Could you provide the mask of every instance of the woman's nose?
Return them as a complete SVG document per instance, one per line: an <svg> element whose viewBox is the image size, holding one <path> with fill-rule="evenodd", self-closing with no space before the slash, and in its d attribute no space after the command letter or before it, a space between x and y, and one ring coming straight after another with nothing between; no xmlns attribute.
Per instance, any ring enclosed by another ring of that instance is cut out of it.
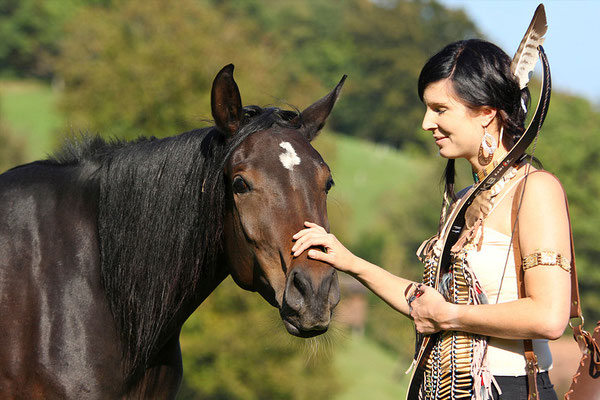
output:
<svg viewBox="0 0 600 400"><path fill-rule="evenodd" d="M435 122L434 116L432 111L428 110L425 113L422 123L422 129L426 131L430 131L436 128L438 126Z"/></svg>

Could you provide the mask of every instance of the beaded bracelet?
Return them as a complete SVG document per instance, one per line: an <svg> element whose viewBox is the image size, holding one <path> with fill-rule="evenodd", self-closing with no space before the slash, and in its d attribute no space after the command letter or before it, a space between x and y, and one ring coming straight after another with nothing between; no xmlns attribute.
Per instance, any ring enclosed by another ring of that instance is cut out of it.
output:
<svg viewBox="0 0 600 400"><path fill-rule="evenodd" d="M538 251L527 256L522 259L523 268L524 272L526 270L540 265L545 266L557 266L570 273L571 269L570 260L567 258L553 251Z"/></svg>

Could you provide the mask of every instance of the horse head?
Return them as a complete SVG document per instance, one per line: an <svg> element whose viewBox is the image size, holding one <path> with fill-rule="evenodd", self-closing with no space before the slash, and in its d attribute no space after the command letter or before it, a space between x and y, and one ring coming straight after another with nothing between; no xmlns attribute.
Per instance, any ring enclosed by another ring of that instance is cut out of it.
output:
<svg viewBox="0 0 600 400"><path fill-rule="evenodd" d="M329 229L326 204L327 194L333 184L330 169L310 143L322 128L338 97L344 82L345 76L332 92L299 113L274 109L261 109L262 116L254 115L256 109L242 107L241 97L233 76L233 66L229 65L222 69L214 80L211 99L213 119L226 140L234 140L247 125L269 113L278 113L285 123L272 125L245 138L229 157L225 167L226 201L224 232L224 249L232 277L239 286L247 290L257 291L272 305L278 308L283 322L289 333L302 337L311 337L325 332L328 328L333 310L339 301L339 289L336 271L327 264L309 259L305 255L293 259L291 251L293 234L302 228L305 220L313 221Z"/></svg>

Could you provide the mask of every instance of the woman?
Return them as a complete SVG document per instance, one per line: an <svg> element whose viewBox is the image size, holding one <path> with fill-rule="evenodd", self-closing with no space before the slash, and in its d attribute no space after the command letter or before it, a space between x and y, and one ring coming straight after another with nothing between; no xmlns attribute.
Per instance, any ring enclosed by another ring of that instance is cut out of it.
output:
<svg viewBox="0 0 600 400"><path fill-rule="evenodd" d="M308 249L308 257L329 263L337 269L352 275L396 310L413 320L418 334L459 331L476 342L483 342L481 384L476 378L469 381L480 391L494 398L513 399L527 399L527 385L523 352L523 339L532 339L539 369L537 384L541 399L557 399L547 374L552 361L547 341L561 337L569 317L570 281L570 227L564 192L560 183L553 175L535 169L532 165L521 162L505 174L504 178L471 206L471 220L453 251L455 255L464 253L464 266L472 275L471 288L486 295L469 304L454 304L432 287L419 284L417 296L412 296L410 304L405 295L415 283L397 276L352 254L335 237L316 224L306 221L306 228L294 235L294 257ZM453 204L463 193L453 194L454 159L464 158L470 163L475 177L482 177L506 154L524 131L528 90L521 90L510 70L511 59L498 47L486 41L468 40L450 44L430 59L422 69L419 80L419 95L426 107L422 128L431 133L441 156L448 159L445 197ZM525 296L519 299L514 254L528 260L524 274ZM444 206L438 235L424 247L438 253L447 212Z"/></svg>

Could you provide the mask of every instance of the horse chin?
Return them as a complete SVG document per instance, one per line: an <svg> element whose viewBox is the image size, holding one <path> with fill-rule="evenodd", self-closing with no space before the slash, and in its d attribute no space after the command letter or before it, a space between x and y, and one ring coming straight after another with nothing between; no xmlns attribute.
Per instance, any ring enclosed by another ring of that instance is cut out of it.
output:
<svg viewBox="0 0 600 400"><path fill-rule="evenodd" d="M283 323L287 330L291 335L303 338L309 338L317 336L323 334L328 330L326 326L324 329L308 330L303 330L297 327L293 324L287 320L283 319Z"/></svg>

